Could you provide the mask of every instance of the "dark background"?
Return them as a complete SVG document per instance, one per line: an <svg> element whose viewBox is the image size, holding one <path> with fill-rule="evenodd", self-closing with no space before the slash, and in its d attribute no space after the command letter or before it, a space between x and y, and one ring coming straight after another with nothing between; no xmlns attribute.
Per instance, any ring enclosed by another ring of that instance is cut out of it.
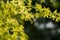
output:
<svg viewBox="0 0 60 40"><path fill-rule="evenodd" d="M60 40L60 21L58 22L53 21L52 19L48 19L48 18L38 18L38 19L36 19L36 21L35 20L33 24L31 24L29 21L25 22L26 24L24 26L27 26L25 27L25 31L28 35L31 38L29 40ZM60 0L53 0L53 2L50 2L50 0L45 0L45 2L42 3L43 8L45 6L46 8L49 7L50 9L53 12L54 10L57 10L58 12L60 12ZM52 22L56 26L52 29L51 28L46 28L46 25L43 31L43 29L39 29L36 27L36 25L34 25L37 22L40 25L42 23L46 24L46 23ZM40 4L40 0L32 0L33 2L32 2L32 5L35 5L35 3L39 3ZM32 9L32 12L35 12L35 10L34 9ZM56 3L54 4L54 3ZM56 4L57 4L57 5ZM56 5L56 6L55 5ZM28 24L28 25L27 25Z"/></svg>

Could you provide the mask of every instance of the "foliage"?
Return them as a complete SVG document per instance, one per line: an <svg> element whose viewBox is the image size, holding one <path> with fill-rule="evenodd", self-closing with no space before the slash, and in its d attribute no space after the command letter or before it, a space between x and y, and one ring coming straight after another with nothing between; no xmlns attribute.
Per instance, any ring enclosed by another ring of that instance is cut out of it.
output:
<svg viewBox="0 0 60 40"><path fill-rule="evenodd" d="M7 0L7 1L5 4L4 1L1 0L0 3L0 40L20 40L18 39L23 40L28 40L29 37L28 36L24 31L24 26L25 22L23 21L31 21L29 22L33 23L34 18L40 18L41 17L46 18L44 17L51 18L53 20L57 21L56 22L60 21L60 13L56 12L58 11L56 10L53 12L51 12L49 8L42 7L42 5L37 3L34 4L36 5L32 5L32 0L13 0L11 1ZM30 10L35 9L34 14L33 11ZM41 3L45 1L40 1Z"/></svg>

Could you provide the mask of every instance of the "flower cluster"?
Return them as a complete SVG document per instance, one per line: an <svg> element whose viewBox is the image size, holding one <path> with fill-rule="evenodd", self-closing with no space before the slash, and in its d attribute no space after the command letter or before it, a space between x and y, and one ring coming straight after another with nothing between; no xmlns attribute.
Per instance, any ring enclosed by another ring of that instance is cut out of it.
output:
<svg viewBox="0 0 60 40"><path fill-rule="evenodd" d="M42 9L42 5L37 3L33 6L32 4L32 0L13 0L11 1L7 0L7 1L5 4L4 1L1 0L0 3L0 40L20 40L18 39L23 40L28 40L29 37L27 35L24 31L24 26L23 25L25 24L24 21L29 21L33 22L34 18L38 18L43 17L43 18L48 17L46 18L51 18L56 21L58 21L56 22L60 21L60 15L57 11L56 9L53 13L52 13L49 8L48 8L43 7ZM33 8L37 11L33 14L33 12L31 11ZM45 1L40 1L43 2Z"/></svg>

